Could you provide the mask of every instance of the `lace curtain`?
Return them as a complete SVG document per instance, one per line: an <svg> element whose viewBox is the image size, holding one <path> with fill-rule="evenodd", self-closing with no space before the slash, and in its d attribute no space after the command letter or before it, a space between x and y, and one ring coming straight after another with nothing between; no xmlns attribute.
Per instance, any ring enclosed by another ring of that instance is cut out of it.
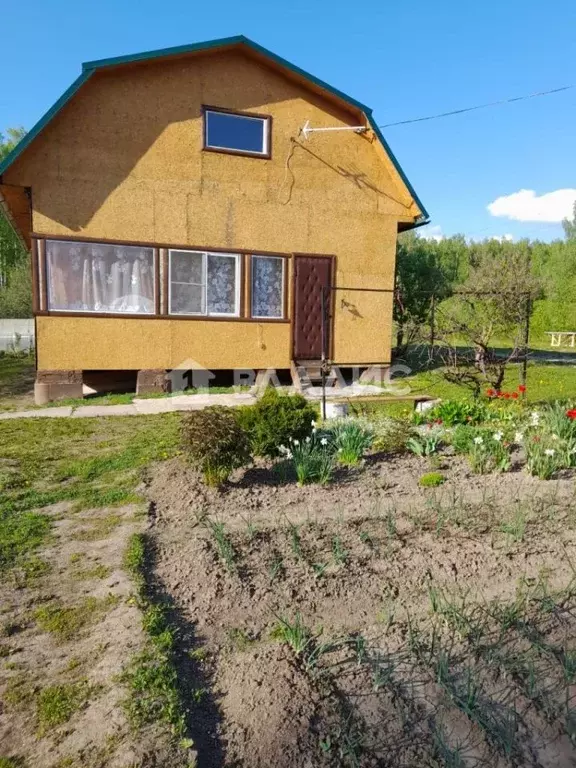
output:
<svg viewBox="0 0 576 768"><path fill-rule="evenodd" d="M237 289L238 285L238 255L177 251L170 251L170 314L238 315Z"/></svg>
<svg viewBox="0 0 576 768"><path fill-rule="evenodd" d="M252 256L252 317L282 318L283 314L283 297L284 259L278 257Z"/></svg>
<svg viewBox="0 0 576 768"><path fill-rule="evenodd" d="M154 313L154 254L152 248L52 241L46 241L48 308L52 310L149 314Z"/></svg>

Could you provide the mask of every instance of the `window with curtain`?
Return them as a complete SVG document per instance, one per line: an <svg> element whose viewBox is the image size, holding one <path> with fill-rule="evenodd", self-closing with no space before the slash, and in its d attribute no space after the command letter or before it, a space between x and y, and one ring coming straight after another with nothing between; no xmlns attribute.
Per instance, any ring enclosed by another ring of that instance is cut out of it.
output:
<svg viewBox="0 0 576 768"><path fill-rule="evenodd" d="M155 289L154 249L145 247L46 240L46 263L48 310L105 313L153 314L155 310Z"/></svg>
<svg viewBox="0 0 576 768"><path fill-rule="evenodd" d="M238 316L240 303L240 258L238 254L233 254L171 250L169 254L169 314L186 314L217 316Z"/></svg>
<svg viewBox="0 0 576 768"><path fill-rule="evenodd" d="M284 313L284 258L268 256L251 256L251 280L252 318L282 318Z"/></svg>

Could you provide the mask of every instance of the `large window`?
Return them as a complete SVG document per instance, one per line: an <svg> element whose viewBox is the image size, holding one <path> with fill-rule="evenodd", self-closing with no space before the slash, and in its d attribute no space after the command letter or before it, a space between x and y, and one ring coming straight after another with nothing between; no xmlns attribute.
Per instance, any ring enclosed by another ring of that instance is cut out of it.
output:
<svg viewBox="0 0 576 768"><path fill-rule="evenodd" d="M204 112L204 148L212 150L269 157L270 153L270 117L244 115L206 108Z"/></svg>
<svg viewBox="0 0 576 768"><path fill-rule="evenodd" d="M267 256L251 256L251 286L252 308L251 313L253 318L282 318L284 314L284 301L285 259L281 257Z"/></svg>
<svg viewBox="0 0 576 768"><path fill-rule="evenodd" d="M155 288L154 249L145 247L46 240L47 309L52 310L83 312L153 314L155 310Z"/></svg>
<svg viewBox="0 0 576 768"><path fill-rule="evenodd" d="M171 250L169 254L169 314L224 316L238 316L240 304L240 257L236 254Z"/></svg>

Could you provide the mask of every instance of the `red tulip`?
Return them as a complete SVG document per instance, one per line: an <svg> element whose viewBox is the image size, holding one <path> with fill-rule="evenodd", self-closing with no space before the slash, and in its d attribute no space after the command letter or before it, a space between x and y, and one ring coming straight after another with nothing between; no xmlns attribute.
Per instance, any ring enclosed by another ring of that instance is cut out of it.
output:
<svg viewBox="0 0 576 768"><path fill-rule="evenodd" d="M515 392L511 393L512 400L513 399L518 399L518 393L516 392Z"/></svg>
<svg viewBox="0 0 576 768"><path fill-rule="evenodd" d="M524 385L519 385L518 387L518 391L521 393L525 393L526 391L526 386Z"/></svg>

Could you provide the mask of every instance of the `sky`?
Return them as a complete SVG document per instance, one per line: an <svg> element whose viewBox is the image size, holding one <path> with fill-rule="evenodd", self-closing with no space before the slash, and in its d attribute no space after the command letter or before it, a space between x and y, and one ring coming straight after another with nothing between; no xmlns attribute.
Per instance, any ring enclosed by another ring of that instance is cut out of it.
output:
<svg viewBox="0 0 576 768"><path fill-rule="evenodd" d="M80 73L81 62L142 51L243 34L373 108L375 119L381 125L569 85L576 85L576 3L572 0L484 0L480 4L455 0L362 3L339 0L218 0L217 4L195 0L102 0L87 2L67 0L27 0L23 3L8 3L1 13L2 65L0 69L0 132L15 125L30 129ZM561 220L576 199L576 87L564 92L446 118L383 129L386 138L431 217L431 224L420 231L430 238L462 233L473 240L489 237L554 239L562 236Z"/></svg>

